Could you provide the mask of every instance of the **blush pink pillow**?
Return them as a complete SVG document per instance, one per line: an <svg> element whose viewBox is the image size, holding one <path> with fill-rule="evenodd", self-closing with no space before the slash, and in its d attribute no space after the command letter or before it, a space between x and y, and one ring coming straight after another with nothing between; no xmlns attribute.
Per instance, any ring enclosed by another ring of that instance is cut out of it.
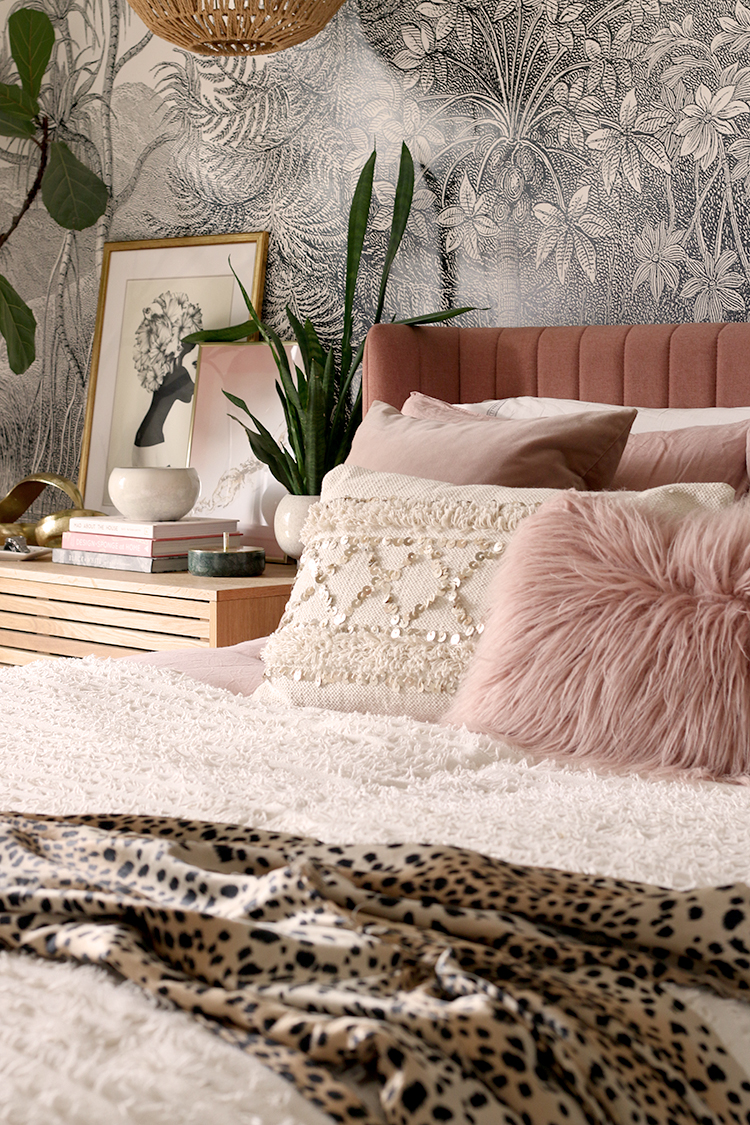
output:
<svg viewBox="0 0 750 1125"><path fill-rule="evenodd" d="M488 484L519 487L575 488L581 490L598 490L610 486L637 411L628 408L532 420L483 419L456 409L457 419L449 421L410 418L389 405L377 401L372 404L354 436L347 463L372 471L388 472L458 484Z"/></svg>
<svg viewBox="0 0 750 1125"><path fill-rule="evenodd" d="M675 430L630 434L613 479L608 487L617 490L641 491L666 484L685 482L726 482L734 488L738 498L750 491L750 478L748 474L748 448L750 444L750 421L741 420L734 423L720 425L694 426ZM412 392L402 407L402 413L410 417L445 422L461 423L468 415L491 423L503 415L476 414L418 392Z"/></svg>
<svg viewBox="0 0 750 1125"><path fill-rule="evenodd" d="M666 774L684 771L695 777L750 782L750 506L743 502L712 513L701 509L681 517L647 510L628 500L607 496L585 497L566 492L526 519L511 541L489 594L489 618L473 659L444 721L498 736L532 753L600 766Z"/></svg>
<svg viewBox="0 0 750 1125"><path fill-rule="evenodd" d="M727 425L692 427L675 430L634 434L630 435L613 481L611 488L639 491L669 483L722 481L732 485L738 497L745 495L750 488L747 465L748 440L750 436L750 422L740 421Z"/></svg>

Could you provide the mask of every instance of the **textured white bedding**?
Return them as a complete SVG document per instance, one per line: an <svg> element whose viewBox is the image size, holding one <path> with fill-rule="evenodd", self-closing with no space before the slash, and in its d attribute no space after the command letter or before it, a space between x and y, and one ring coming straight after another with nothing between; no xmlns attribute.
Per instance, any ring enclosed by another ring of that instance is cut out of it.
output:
<svg viewBox="0 0 750 1125"><path fill-rule="evenodd" d="M547 763L532 764L492 739L404 719L269 707L171 672L133 662L87 660L46 662L0 671L3 724L0 733L2 808L42 813L137 812L226 820L318 836L333 842L421 840L465 845L521 863L544 864L682 887L750 879L750 789L706 783L656 782L633 777L598 777L589 771ZM225 1125L289 1125L327 1121L285 1082L191 1022L186 1014L159 1010L131 986L117 983L102 970L0 955L0 1122L22 1125L129 1123L148 1125L218 1121ZM731 1027L732 1049L747 1067L750 1056L750 1008L700 997L695 1001L714 1020Z"/></svg>

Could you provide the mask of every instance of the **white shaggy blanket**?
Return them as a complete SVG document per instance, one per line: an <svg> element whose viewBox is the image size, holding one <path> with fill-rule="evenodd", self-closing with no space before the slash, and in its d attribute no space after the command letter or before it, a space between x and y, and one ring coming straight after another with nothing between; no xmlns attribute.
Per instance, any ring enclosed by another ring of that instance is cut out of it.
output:
<svg viewBox="0 0 750 1125"><path fill-rule="evenodd" d="M544 762L533 765L490 738L403 719L266 707L168 671L128 663L91 659L50 661L0 671L2 809L64 814L98 811L179 815L250 824L321 837L331 842L417 840L466 845L515 862L556 866L682 887L750 879L750 788L612 776ZM220 1121L225 1125L289 1125L328 1121L299 1097L291 1086L191 1022L186 1014L160 1010L131 986L117 983L102 970L0 954L0 1122L12 1125L93 1125L105 1122L151 1125ZM697 996L694 1003L714 1022L730 1028L733 1051L750 1061L750 1008Z"/></svg>

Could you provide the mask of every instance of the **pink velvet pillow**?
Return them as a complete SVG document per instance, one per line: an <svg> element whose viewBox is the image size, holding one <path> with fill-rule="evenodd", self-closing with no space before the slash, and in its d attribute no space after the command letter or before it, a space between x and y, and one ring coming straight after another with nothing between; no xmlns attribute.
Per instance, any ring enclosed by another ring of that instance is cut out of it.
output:
<svg viewBox="0 0 750 1125"><path fill-rule="evenodd" d="M684 517L647 510L630 501L609 496L581 497L569 492L550 501L524 522L510 543L489 595L489 619L453 705L442 721L498 736L534 754L570 759L589 764L666 774L684 770L697 777L750 782L750 508L743 502L715 512L695 511Z"/></svg>
<svg viewBox="0 0 750 1125"><path fill-rule="evenodd" d="M606 488L612 480L637 411L630 409L585 413L531 421L496 419L487 420L456 409L456 421L411 418L382 402L374 402L357 430L346 462L369 470L401 474L459 484L487 484L521 487L571 488L590 490Z"/></svg>
<svg viewBox="0 0 750 1125"><path fill-rule="evenodd" d="M613 480L608 487L619 490L640 491L666 484L682 482L726 482L735 489L738 498L750 491L750 478L748 474L748 451L750 444L750 421L742 420L724 425L693 426L674 430L630 434ZM402 407L402 413L410 417L455 423L463 421L467 415L490 422L497 420L497 415L476 414L418 392L413 392Z"/></svg>

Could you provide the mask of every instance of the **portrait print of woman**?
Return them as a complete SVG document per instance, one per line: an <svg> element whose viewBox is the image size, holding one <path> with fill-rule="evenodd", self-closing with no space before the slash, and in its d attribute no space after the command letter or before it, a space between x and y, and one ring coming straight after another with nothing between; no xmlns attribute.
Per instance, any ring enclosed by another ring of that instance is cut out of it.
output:
<svg viewBox="0 0 750 1125"><path fill-rule="evenodd" d="M183 337L203 327L201 308L189 300L186 294L167 291L160 294L143 312L143 317L137 329L133 360L140 384L152 394L151 402L134 436L132 462L133 466L169 465L169 456L165 446L164 425L175 402L190 402L193 396L197 346L183 345ZM187 358L192 351L193 356L189 364Z"/></svg>

